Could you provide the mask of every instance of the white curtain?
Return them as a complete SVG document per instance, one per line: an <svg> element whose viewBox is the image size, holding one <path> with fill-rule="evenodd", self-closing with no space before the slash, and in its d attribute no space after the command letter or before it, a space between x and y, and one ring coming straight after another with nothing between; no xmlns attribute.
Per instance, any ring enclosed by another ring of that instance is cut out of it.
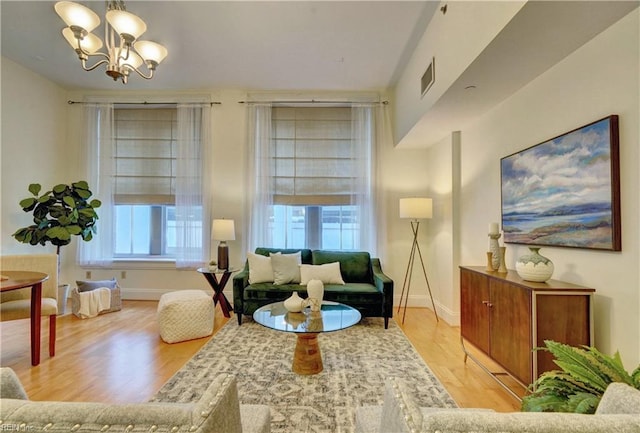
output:
<svg viewBox="0 0 640 433"><path fill-rule="evenodd" d="M352 203L356 206L356 210L360 224L359 237L357 244L360 250L369 251L372 256L379 257L378 251L385 251L382 247L386 230L383 205L382 189L379 183L380 177L378 159L381 147L389 143L390 135L387 110L385 105L379 104L353 104L351 116L352 122L351 128L352 138L351 156L354 172L352 188Z"/></svg>
<svg viewBox="0 0 640 433"><path fill-rule="evenodd" d="M247 199L248 213L245 242L245 251L254 251L256 247L272 245L271 235L267 223L269 219L269 209L273 202L274 186L271 153L272 145L272 109L271 104L257 104L250 104L248 108L247 131L248 142L247 175Z"/></svg>
<svg viewBox="0 0 640 433"><path fill-rule="evenodd" d="M113 211L113 177L115 173L113 129L113 104L107 103L87 103L84 107L84 119L85 131L84 135L86 154L85 162L86 166L86 179L93 194L93 198L99 199L103 204L96 210L99 219L96 224L97 233L95 233L92 240L88 242L81 241L78 248L77 260L81 266L108 267L112 265L113 247L114 218Z"/></svg>
<svg viewBox="0 0 640 433"><path fill-rule="evenodd" d="M210 253L210 233L211 209L210 203L211 189L210 171L211 163L211 110L209 104L178 104L177 113L177 144L176 167L176 221L177 235L176 268L191 269L200 266L207 261Z"/></svg>

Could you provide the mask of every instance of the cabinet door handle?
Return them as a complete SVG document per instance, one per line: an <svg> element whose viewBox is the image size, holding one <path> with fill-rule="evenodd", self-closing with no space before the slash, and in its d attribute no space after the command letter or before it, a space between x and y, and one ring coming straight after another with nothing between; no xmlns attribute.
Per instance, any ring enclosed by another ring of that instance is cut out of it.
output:
<svg viewBox="0 0 640 433"><path fill-rule="evenodd" d="M494 305L489 301L482 301L482 304L486 305L487 307L491 307Z"/></svg>

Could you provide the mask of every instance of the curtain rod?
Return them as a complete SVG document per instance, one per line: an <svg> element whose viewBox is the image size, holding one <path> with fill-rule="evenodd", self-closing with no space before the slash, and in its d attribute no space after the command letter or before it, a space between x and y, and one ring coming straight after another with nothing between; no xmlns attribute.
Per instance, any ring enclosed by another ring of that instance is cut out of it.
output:
<svg viewBox="0 0 640 433"><path fill-rule="evenodd" d="M243 104L258 104L262 103L285 104L344 104L356 104L360 103L365 104L378 104L387 105L390 103L387 100L378 102L356 101L319 100L315 100L286 100L264 101L238 101L238 103Z"/></svg>
<svg viewBox="0 0 640 433"><path fill-rule="evenodd" d="M174 102L150 102L144 101L142 102L113 102L113 104L120 105L168 105L172 104L175 105L183 103L188 103L186 104L192 103L196 104L197 103L207 103L205 102L188 102L182 101L178 102L172 101ZM97 102L79 101L68 100L67 102L69 105L78 104L88 104L95 103ZM216 102L210 102L210 106L216 105L220 105L223 103L215 101Z"/></svg>

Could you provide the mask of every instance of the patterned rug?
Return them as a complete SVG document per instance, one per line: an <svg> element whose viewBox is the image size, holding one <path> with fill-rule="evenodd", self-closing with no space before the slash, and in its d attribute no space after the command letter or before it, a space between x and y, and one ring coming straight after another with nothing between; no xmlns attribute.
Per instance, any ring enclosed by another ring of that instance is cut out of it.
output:
<svg viewBox="0 0 640 433"><path fill-rule="evenodd" d="M197 400L214 376L223 373L231 373L237 376L240 402L244 404L264 404L270 406L272 420L271 429L272 433L343 433L354 432L355 408L364 405L381 405L383 400L384 378L389 377L402 377L421 407L456 407L455 402L423 361L397 325L391 320L388 329L384 329L383 318L364 318L359 324L348 329L319 335L319 341L323 358L324 371L316 375L302 376L290 371L296 338L294 334L270 330L246 318L240 327L235 320L230 320L191 360L168 381L155 396L153 401L186 402Z"/></svg>

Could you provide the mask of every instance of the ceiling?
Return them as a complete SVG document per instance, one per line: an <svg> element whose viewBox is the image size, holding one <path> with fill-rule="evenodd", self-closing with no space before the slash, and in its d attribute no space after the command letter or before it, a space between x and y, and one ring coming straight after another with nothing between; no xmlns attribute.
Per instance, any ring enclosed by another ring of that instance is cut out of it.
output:
<svg viewBox="0 0 640 433"><path fill-rule="evenodd" d="M270 90L379 90L393 85L438 5L436 1L323 1L132 1L126 1L127 10L143 18L149 28L142 37L165 45L170 55L159 65L155 79L147 80L132 75L126 89L192 90L218 88L236 88ZM123 84L112 80L98 70L91 72L83 71L75 53L63 38L60 31L66 26L54 11L54 1L2 1L0 2L2 55L68 89L123 89ZM105 1L79 1L95 10L104 21ZM104 32L102 24L94 33L103 38Z"/></svg>

